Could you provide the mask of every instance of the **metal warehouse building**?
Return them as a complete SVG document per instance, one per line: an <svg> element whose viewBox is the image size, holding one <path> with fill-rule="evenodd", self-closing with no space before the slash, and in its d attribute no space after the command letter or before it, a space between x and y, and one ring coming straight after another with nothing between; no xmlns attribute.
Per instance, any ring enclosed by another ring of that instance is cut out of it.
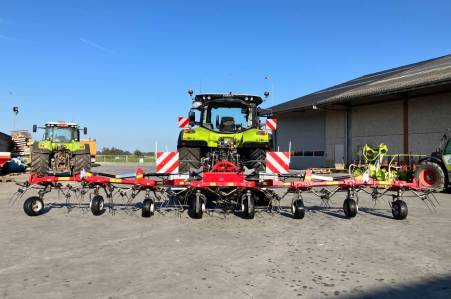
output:
<svg viewBox="0 0 451 299"><path fill-rule="evenodd" d="M437 58L367 75L272 107L279 124L275 140L281 150L288 150L288 145L291 140L293 156L291 164L292 168L323 167L332 167L336 163L350 163L358 158L361 147L365 144L376 145L385 142L393 153L429 154L438 147L442 134L447 128L451 128L451 55Z"/></svg>

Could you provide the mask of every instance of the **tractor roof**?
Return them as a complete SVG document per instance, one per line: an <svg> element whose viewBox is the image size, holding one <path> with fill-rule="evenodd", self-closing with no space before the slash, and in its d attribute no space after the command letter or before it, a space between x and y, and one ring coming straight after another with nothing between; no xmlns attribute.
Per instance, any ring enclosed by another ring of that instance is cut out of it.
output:
<svg viewBox="0 0 451 299"><path fill-rule="evenodd" d="M234 94L230 93L228 94L200 94L196 95L194 101L198 101L203 103L204 104L210 102L223 102L227 101L234 102L238 101L246 103L252 103L258 105L260 105L263 101L263 100L260 96L244 94Z"/></svg>
<svg viewBox="0 0 451 299"><path fill-rule="evenodd" d="M77 127L79 126L75 123L70 123L62 121L58 121L60 122L47 122L46 125L47 126L66 127Z"/></svg>

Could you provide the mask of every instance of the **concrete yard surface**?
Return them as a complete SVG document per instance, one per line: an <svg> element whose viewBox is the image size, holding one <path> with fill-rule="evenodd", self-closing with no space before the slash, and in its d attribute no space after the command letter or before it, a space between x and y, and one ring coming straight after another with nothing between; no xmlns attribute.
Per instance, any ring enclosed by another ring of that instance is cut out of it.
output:
<svg viewBox="0 0 451 299"><path fill-rule="evenodd" d="M344 193L333 198L331 209L319 208L320 201L311 195L305 195L307 213L303 220L292 219L289 213L271 214L260 211L253 220L242 219L239 215L214 213L199 220L189 218L186 213L179 214L172 212L157 214L149 219L142 218L140 211L133 213L118 210L115 215L107 212L97 217L82 209L74 209L68 214L66 207L56 207L37 217L27 217L22 209L23 199L11 206L8 200L18 188L14 183L0 183L0 298L189 298L447 298L451 298L451 195L437 194L441 205L435 210L430 210L418 199L408 198L409 214L407 220L397 221L392 218L387 202L381 200L373 210L370 198L362 194L358 215L353 219L345 219L341 209ZM134 166L102 166L99 171L133 172ZM46 196L46 203L58 203L56 192Z"/></svg>

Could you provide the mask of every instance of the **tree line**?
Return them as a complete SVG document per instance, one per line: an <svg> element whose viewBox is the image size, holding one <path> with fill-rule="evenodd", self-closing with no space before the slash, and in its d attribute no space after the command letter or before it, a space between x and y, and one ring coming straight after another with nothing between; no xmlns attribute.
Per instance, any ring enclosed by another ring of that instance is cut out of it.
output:
<svg viewBox="0 0 451 299"><path fill-rule="evenodd" d="M132 152L114 147L108 148L110 147L103 147L101 150L97 151L97 154L100 155L131 155L143 157L141 156L149 156L154 155L154 152L144 152L137 149L136 150Z"/></svg>

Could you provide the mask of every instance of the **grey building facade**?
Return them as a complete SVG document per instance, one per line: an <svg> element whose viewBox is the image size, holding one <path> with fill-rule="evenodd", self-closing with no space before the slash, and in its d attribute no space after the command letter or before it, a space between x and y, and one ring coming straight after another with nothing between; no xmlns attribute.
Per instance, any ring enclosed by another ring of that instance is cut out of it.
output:
<svg viewBox="0 0 451 299"><path fill-rule="evenodd" d="M429 154L439 146L440 137L447 128L451 128L451 55L437 58L368 75L271 107L279 121L276 143L282 150L287 150L291 140L293 156L292 168L323 167L333 167L335 163L344 162L348 164L358 159L361 147L365 144L377 145L385 142L393 153Z"/></svg>

